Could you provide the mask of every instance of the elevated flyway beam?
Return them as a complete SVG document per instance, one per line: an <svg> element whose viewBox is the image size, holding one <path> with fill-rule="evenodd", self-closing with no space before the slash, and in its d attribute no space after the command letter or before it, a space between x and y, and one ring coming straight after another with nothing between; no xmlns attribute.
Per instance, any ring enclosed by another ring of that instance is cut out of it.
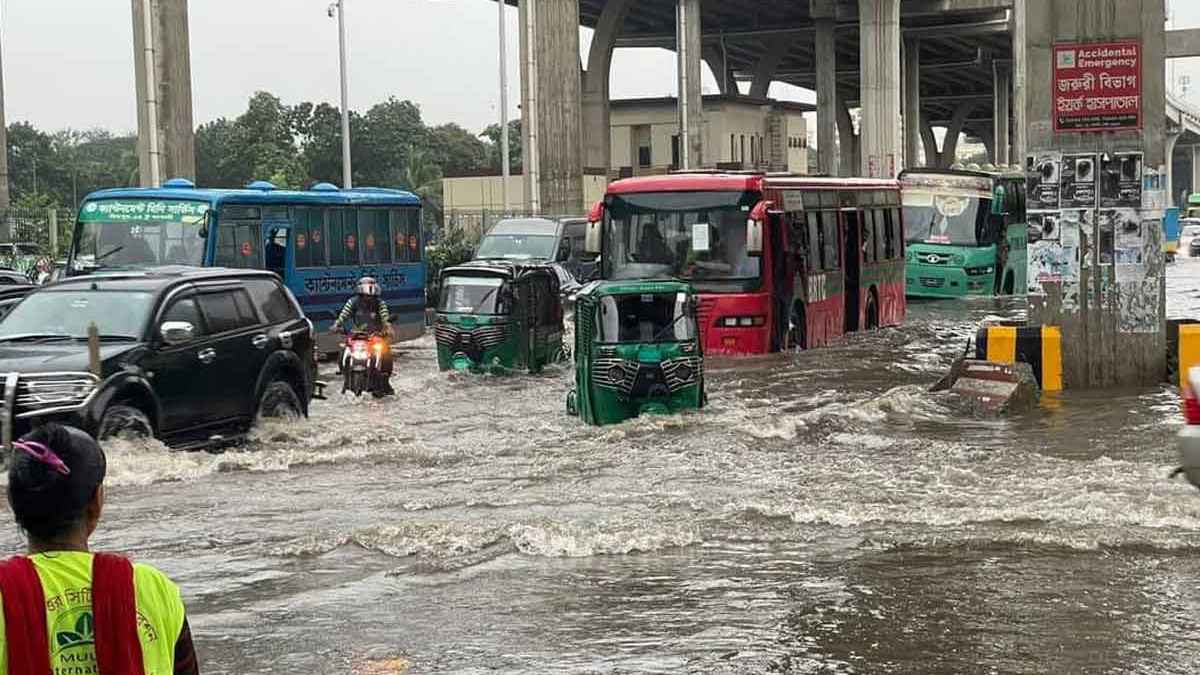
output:
<svg viewBox="0 0 1200 675"><path fill-rule="evenodd" d="M903 27L902 32L905 36L928 37L962 36L1006 33L1010 31L1010 18L1006 12L1004 16L984 21L942 24L937 26ZM703 37L704 41L714 42L747 38L763 38L777 36L785 36L798 38L811 37L815 31L815 25L747 30L723 31L706 33ZM674 48L676 40L674 34L656 34L619 37L616 41L616 48ZM858 30L858 21L839 21L836 25L837 30ZM911 16L906 12L904 16Z"/></svg>
<svg viewBox="0 0 1200 675"><path fill-rule="evenodd" d="M1170 30L1166 32L1166 58L1175 58L1200 57L1200 29L1187 29L1185 30Z"/></svg>

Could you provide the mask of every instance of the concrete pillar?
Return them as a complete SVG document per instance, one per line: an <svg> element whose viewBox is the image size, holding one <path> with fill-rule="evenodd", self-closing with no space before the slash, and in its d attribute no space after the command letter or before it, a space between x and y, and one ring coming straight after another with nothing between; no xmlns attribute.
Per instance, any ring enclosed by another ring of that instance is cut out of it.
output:
<svg viewBox="0 0 1200 675"><path fill-rule="evenodd" d="M837 127L840 145L840 176L856 176L861 165L861 147L859 135L855 133L853 121L846 103L839 97L837 104Z"/></svg>
<svg viewBox="0 0 1200 675"><path fill-rule="evenodd" d="M967 120L975 108L975 102L965 101L958 105L948 126L938 164L939 168L948 168L957 161L957 148L960 136L964 129Z"/></svg>
<svg viewBox="0 0 1200 675"><path fill-rule="evenodd" d="M936 138L931 125L923 118L920 125L920 135L924 153L924 165L927 167L938 167L940 155Z"/></svg>
<svg viewBox="0 0 1200 675"><path fill-rule="evenodd" d="M3 68L0 64L0 209L6 209L11 205L7 154L7 130L4 109Z"/></svg>
<svg viewBox="0 0 1200 675"><path fill-rule="evenodd" d="M818 171L831 176L838 175L839 169L836 138L838 101L836 69L836 17L816 18L815 33L816 89L818 164ZM850 150L843 145L843 155L850 155Z"/></svg>
<svg viewBox="0 0 1200 675"><path fill-rule="evenodd" d="M901 110L900 45L900 0L859 0L862 125L862 175L870 177L894 177L902 167L901 122L897 112Z"/></svg>
<svg viewBox="0 0 1200 675"><path fill-rule="evenodd" d="M993 63L995 92L994 101L994 127L993 134L995 145L995 149L993 153L993 163L1000 165L1010 164L1010 142L1011 90L1011 72L1009 66L1005 64Z"/></svg>
<svg viewBox="0 0 1200 675"><path fill-rule="evenodd" d="M1175 193L1174 182L1174 156L1177 143L1183 132L1169 132L1166 137L1165 160L1167 173L1166 178L1167 206L1177 206L1177 197Z"/></svg>
<svg viewBox="0 0 1200 675"><path fill-rule="evenodd" d="M703 59L713 74L719 90L722 95L737 95L739 91L733 69L729 65L728 54L722 45L709 43L704 45L703 54Z"/></svg>
<svg viewBox="0 0 1200 675"><path fill-rule="evenodd" d="M1023 3L1025 38L1023 46L1027 81L1038 86L1024 86L1028 153L1082 152L1112 155L1121 152L1142 152L1145 171L1157 170L1166 163L1166 110L1164 0L1041 0ZM1028 314L1030 323L1061 327L1063 339L1063 373L1066 388L1158 385L1165 377L1166 348L1165 309L1165 262L1162 247L1161 207L1167 197L1146 184L1140 204L1124 214L1100 209L1078 237L1084 250L1077 276L1070 270L1055 281L1034 282L1040 291L1028 294ZM1116 40L1134 40L1140 43L1142 129L1098 132L1054 132L1055 93L1053 86L1056 44L1084 44L1110 42ZM1031 274L1040 258L1037 249L1061 246L1043 241L1029 255ZM1101 228L1101 222L1114 224L1115 238ZM1137 253L1136 265L1126 256Z"/></svg>
<svg viewBox="0 0 1200 675"><path fill-rule="evenodd" d="M705 166L704 147L704 124L701 75L702 47L701 0L677 0L676 13L679 111L680 129L680 169L693 169Z"/></svg>
<svg viewBox="0 0 1200 675"><path fill-rule="evenodd" d="M195 179L194 126L193 122L188 19L188 0L132 0L132 6L138 129L138 148L140 185L151 185L150 107L155 108L158 164L159 182L176 177ZM153 40L153 72L148 72L146 66L146 48L143 9L147 1L151 9L152 19L150 23ZM147 85L152 81L154 86L150 91Z"/></svg>
<svg viewBox="0 0 1200 675"><path fill-rule="evenodd" d="M976 135L984 145L989 163L998 164L997 157L999 146L993 129L988 126L978 130L963 130L968 136Z"/></svg>
<svg viewBox="0 0 1200 675"><path fill-rule="evenodd" d="M905 167L918 167L922 141L921 135L922 131L920 96L920 38L908 38L904 44L904 64L905 68L904 93L904 109Z"/></svg>
<svg viewBox="0 0 1200 675"><path fill-rule="evenodd" d="M1026 110L1028 105L1026 91L1027 73L1025 48L1027 39L1026 24L1026 14L1027 0L1014 0L1013 11L1013 56L1011 76L1012 80L1013 97L1011 102L1013 122L1011 144L1011 158L1014 163L1023 164L1027 153L1027 133Z"/></svg>
<svg viewBox="0 0 1200 675"><path fill-rule="evenodd" d="M768 40L766 53L755 66L754 74L749 93L751 97L766 98L776 73L793 45L793 39L786 35L778 35Z"/></svg>
<svg viewBox="0 0 1200 675"><path fill-rule="evenodd" d="M582 97L582 122L585 166L591 169L602 169L607 172L611 170L610 74L613 51L629 9L632 5L632 0L610 0L605 5L595 29L590 47L587 68L584 74Z"/></svg>
<svg viewBox="0 0 1200 675"><path fill-rule="evenodd" d="M579 17L578 0L520 0L522 76L521 81L523 121L522 128L526 202L532 212L557 215L581 212L584 208L582 178L583 160L581 123L582 88L579 58Z"/></svg>

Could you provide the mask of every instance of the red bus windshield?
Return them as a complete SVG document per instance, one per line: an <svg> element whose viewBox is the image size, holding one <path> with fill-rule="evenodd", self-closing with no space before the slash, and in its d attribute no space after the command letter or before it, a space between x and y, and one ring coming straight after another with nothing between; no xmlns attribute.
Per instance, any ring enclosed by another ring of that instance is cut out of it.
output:
<svg viewBox="0 0 1200 675"><path fill-rule="evenodd" d="M610 195L607 199L603 261L606 279L637 279L676 278L691 281L699 288L707 285L757 287L761 273L759 258L746 255L746 223L750 210L759 198L759 194L746 192L663 192Z"/></svg>

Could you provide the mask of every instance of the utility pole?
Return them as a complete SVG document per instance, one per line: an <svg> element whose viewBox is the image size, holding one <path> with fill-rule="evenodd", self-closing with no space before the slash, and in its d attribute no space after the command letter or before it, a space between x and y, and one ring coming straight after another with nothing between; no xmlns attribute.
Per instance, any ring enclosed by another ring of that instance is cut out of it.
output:
<svg viewBox="0 0 1200 675"><path fill-rule="evenodd" d="M505 0L497 0L499 11L499 53L500 75L500 101L501 123L500 135L501 151L502 191L503 208L506 213L510 211L511 207L509 192L510 166L510 153L508 107L507 41L506 36L505 10L506 6Z"/></svg>
<svg viewBox="0 0 1200 675"><path fill-rule="evenodd" d="M347 69L346 30L344 14L344 0L338 0L330 6L328 12L330 18L337 11L339 26L339 51L341 90L343 177L343 188L348 189L353 188L352 181L350 121L349 115Z"/></svg>
<svg viewBox="0 0 1200 675"><path fill-rule="evenodd" d="M0 63L0 209L8 209L11 203L10 199L9 176L7 153L7 130L4 111L3 69Z"/></svg>
<svg viewBox="0 0 1200 675"><path fill-rule="evenodd" d="M150 187L157 187L161 184L158 128L158 110L155 48L153 28L156 16L152 6L152 0L142 0L143 55L146 81L144 106L146 111L149 173ZM35 171L35 187L36 185L36 169Z"/></svg>

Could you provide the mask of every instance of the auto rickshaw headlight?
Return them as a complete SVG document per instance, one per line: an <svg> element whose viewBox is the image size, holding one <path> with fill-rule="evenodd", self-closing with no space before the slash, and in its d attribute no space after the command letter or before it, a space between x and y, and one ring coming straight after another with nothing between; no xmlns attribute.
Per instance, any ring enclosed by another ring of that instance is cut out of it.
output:
<svg viewBox="0 0 1200 675"><path fill-rule="evenodd" d="M690 380L694 374L692 368L688 365L685 364L678 367L675 372L676 376L681 380L686 382Z"/></svg>
<svg viewBox="0 0 1200 675"><path fill-rule="evenodd" d="M620 383L624 381L625 375L624 369L618 365L614 365L609 370L608 375L610 380L614 383Z"/></svg>

